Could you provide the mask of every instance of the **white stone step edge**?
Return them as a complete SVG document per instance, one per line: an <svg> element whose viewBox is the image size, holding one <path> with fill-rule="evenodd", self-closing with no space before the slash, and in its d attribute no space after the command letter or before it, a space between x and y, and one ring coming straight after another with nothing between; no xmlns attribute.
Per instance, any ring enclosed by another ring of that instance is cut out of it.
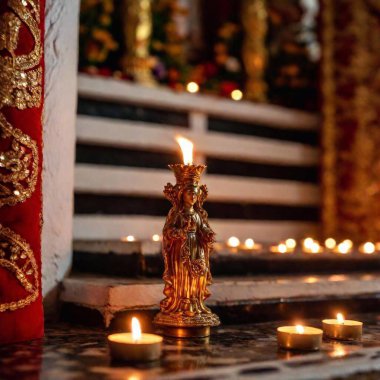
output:
<svg viewBox="0 0 380 380"><path fill-rule="evenodd" d="M255 279L217 279L210 288L212 295L208 301L208 305L231 305L277 299L283 299L309 297L318 297L351 296L376 293L380 293L380 277L373 275L334 275L330 276L322 275L323 276L271 277L266 277ZM111 321L115 313L126 310L141 309L157 309L160 301L163 297L163 283L159 280L136 281L119 279L99 278L68 278L64 280L61 298L63 302L72 303L99 310L102 314L107 327Z"/></svg>

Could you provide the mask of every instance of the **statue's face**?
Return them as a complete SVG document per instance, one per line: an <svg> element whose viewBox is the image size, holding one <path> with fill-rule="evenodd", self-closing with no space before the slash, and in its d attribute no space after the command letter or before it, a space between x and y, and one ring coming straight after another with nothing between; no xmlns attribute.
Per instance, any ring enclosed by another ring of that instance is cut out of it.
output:
<svg viewBox="0 0 380 380"><path fill-rule="evenodd" d="M184 202L186 206L193 206L196 202L198 197L198 193L199 191L198 187L189 187L184 190L183 197Z"/></svg>

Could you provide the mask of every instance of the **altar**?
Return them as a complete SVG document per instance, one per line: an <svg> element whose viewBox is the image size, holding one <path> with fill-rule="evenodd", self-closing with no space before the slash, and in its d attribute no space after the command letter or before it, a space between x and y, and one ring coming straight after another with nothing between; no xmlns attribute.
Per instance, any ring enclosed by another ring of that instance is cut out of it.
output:
<svg viewBox="0 0 380 380"><path fill-rule="evenodd" d="M239 1L139 0L80 0L59 4L51 0L6 0L0 6L0 136L0 379L291 379L375 379L380 377L380 337L379 328L380 252L378 132L378 70L379 10L376 2L244 0Z"/></svg>

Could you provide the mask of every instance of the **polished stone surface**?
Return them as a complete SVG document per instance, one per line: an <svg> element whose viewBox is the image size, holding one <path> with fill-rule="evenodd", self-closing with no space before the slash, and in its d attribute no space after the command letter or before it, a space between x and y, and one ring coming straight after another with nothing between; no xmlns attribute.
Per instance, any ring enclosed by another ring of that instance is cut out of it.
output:
<svg viewBox="0 0 380 380"><path fill-rule="evenodd" d="M102 330L73 327L65 323L46 328L46 335L43 340L4 346L0 347L0 379L72 379L79 380L83 379L132 380L155 378L170 379L192 378L194 379L249 378L253 375L257 378L296 379L305 379L305 368L322 364L326 366L325 378L346 378L355 368L347 371L356 360L369 360L372 366L365 366L368 372L380 369L380 313L350 316L365 322L363 343L343 343L324 341L321 353L313 354L278 351L276 341L275 328L288 322L271 322L251 325L223 326L215 330L209 340L183 340L165 339L164 352L161 361L148 364L133 365L112 362L109 357L106 342L106 333ZM330 372L341 376L326 377L328 366L335 367L338 358L340 369ZM310 320L302 323L318 327L322 325L320 321ZM380 378L371 373L364 379ZM323 378L315 372L313 379Z"/></svg>

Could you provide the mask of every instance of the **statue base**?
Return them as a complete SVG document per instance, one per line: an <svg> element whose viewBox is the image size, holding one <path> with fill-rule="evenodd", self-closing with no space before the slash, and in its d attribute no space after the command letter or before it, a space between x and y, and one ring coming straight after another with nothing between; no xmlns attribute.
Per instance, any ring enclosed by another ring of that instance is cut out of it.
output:
<svg viewBox="0 0 380 380"><path fill-rule="evenodd" d="M211 328L220 325L220 321L217 315L212 313L198 314L193 316L173 315L160 312L156 316L153 322L158 328L162 329L164 335L166 336L180 338L194 338L198 337L201 338L210 336Z"/></svg>

